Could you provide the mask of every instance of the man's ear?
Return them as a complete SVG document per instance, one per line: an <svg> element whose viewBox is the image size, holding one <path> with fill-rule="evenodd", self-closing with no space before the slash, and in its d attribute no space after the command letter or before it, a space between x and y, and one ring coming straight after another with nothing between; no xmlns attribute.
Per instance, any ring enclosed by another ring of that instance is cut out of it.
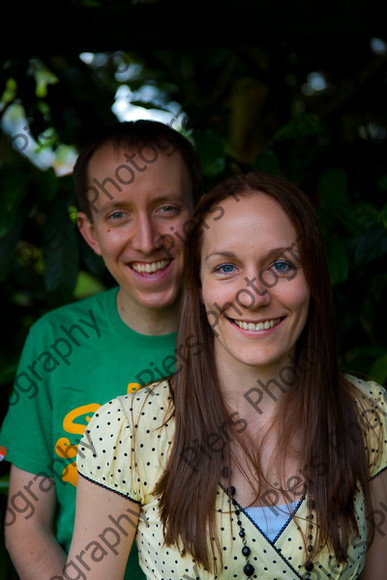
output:
<svg viewBox="0 0 387 580"><path fill-rule="evenodd" d="M102 254L96 234L94 225L86 214L80 211L77 215L77 224L80 232L86 242L93 250L97 255L102 256Z"/></svg>

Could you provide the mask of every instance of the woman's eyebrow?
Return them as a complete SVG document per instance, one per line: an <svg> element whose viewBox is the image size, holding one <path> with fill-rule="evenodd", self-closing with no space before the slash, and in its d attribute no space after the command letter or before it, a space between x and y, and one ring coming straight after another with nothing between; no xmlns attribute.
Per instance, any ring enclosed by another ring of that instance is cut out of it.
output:
<svg viewBox="0 0 387 580"><path fill-rule="evenodd" d="M294 259L300 260L300 256L298 251L294 247L295 244L289 244L291 245L270 249L263 257L264 261L265 260L275 257L285 257L286 254L290 254ZM205 261L207 261L214 256L218 256L230 258L236 258L236 254L234 252L225 250L220 252L220 250L211 252L205 257Z"/></svg>
<svg viewBox="0 0 387 580"><path fill-rule="evenodd" d="M211 258L215 256L218 256L230 258L235 258L236 256L237 255L233 252L229 251L212 251L214 252L210 252L205 258L205 261L207 261Z"/></svg>
<svg viewBox="0 0 387 580"><path fill-rule="evenodd" d="M274 248L267 253L266 258L278 257L280 256L285 257L286 254L290 254L293 258L294 259L300 260L300 254L298 250L294 248L295 243L285 247Z"/></svg>

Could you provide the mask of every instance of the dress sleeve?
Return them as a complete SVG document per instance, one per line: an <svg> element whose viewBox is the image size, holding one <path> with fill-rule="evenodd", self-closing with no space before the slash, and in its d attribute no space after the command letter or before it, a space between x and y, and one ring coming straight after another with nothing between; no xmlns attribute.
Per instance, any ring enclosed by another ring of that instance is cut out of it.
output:
<svg viewBox="0 0 387 580"><path fill-rule="evenodd" d="M128 397L120 397L112 400L100 407L91 419L88 427L85 431L78 448L77 465L79 474L89 480L128 498L138 503L142 503L143 496L141 480L136 473L136 463L132 441L134 436L129 413L123 408L128 402Z"/></svg>
<svg viewBox="0 0 387 580"><path fill-rule="evenodd" d="M387 468L387 392L384 387L375 382L356 379L355 384L362 393L357 400L360 410L360 420L365 434L366 448L369 460L369 474L371 479Z"/></svg>

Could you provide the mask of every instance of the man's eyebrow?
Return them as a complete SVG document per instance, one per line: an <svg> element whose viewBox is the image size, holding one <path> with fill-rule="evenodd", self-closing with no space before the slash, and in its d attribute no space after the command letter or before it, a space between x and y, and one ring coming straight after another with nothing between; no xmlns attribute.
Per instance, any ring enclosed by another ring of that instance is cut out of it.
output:
<svg viewBox="0 0 387 580"><path fill-rule="evenodd" d="M172 191L170 192L164 193L159 196L152 199L152 202L163 202L173 200L177 201L182 200L184 200L185 196L185 192Z"/></svg>
<svg viewBox="0 0 387 580"><path fill-rule="evenodd" d="M113 199L115 200L108 200L104 203L103 204L99 211L103 211L101 212L107 211L114 210L112 209L126 208L130 207L131 204L126 200L119 200Z"/></svg>
<svg viewBox="0 0 387 580"><path fill-rule="evenodd" d="M135 200L125 199L119 199L117 194L112 200L107 199L103 204L99 211L104 211L122 208L129 209L135 204ZM169 192L171 193L166 193L152 199L150 204L155 205L160 203L177 202L184 202L184 194L177 192Z"/></svg>

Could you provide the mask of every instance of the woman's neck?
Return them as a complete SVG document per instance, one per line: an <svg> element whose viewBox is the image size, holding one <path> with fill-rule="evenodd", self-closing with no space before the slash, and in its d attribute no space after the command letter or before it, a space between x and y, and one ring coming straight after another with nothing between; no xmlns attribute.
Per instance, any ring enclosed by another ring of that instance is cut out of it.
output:
<svg viewBox="0 0 387 580"><path fill-rule="evenodd" d="M226 405L246 418L253 416L266 417L277 414L280 402L289 389L295 376L293 363L288 359L288 364L278 365L267 367L256 367L245 365L228 365L227 368L218 366L218 374L222 393Z"/></svg>

